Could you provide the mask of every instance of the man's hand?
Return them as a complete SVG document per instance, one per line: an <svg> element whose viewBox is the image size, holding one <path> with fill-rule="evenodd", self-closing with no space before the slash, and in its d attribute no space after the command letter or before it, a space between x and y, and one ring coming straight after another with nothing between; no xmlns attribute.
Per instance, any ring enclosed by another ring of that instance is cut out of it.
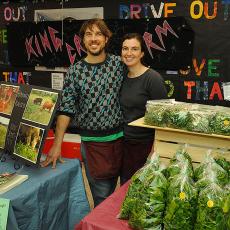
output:
<svg viewBox="0 0 230 230"><path fill-rule="evenodd" d="M43 162L40 163L41 167L46 167L51 164L53 169L56 168L57 160L58 160L62 163L64 163L64 161L61 157L61 147L57 146L56 147L54 143L50 150L46 158Z"/></svg>
<svg viewBox="0 0 230 230"><path fill-rule="evenodd" d="M64 136L65 131L67 128L71 118L65 115L59 115L57 119L57 123L56 127L54 143L51 148L45 160L46 161L41 162L41 167L46 167L50 164L52 164L52 168L56 168L56 164L58 159L61 163L65 162L61 159L61 147Z"/></svg>

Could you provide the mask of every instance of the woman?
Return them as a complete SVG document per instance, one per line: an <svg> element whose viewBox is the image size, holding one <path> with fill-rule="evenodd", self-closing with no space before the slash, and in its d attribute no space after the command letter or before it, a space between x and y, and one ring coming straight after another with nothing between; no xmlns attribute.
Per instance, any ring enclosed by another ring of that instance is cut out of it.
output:
<svg viewBox="0 0 230 230"><path fill-rule="evenodd" d="M124 155L120 178L123 185L128 180L129 180L136 171L144 165L148 156L151 151L154 139L154 130L152 129L130 126L128 126L128 123L144 116L146 108L146 104L147 100L160 99L167 98L167 93L163 79L158 72L145 66L142 60L144 56L144 43L142 37L136 33L125 34L123 39L122 46L121 56L128 69L128 73L124 80L121 92L120 100L124 116Z"/></svg>

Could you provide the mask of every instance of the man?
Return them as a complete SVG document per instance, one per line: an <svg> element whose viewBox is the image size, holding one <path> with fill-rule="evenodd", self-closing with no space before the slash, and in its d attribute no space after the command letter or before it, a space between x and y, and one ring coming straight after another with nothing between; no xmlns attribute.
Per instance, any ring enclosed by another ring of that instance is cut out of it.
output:
<svg viewBox="0 0 230 230"><path fill-rule="evenodd" d="M122 138L123 134L122 127L122 115L119 102L119 93L123 78L123 64L118 56L107 54L105 50L109 40L112 34L103 20L99 19L92 19L85 22L82 26L79 34L82 40L82 44L87 53L86 57L70 67L65 79L59 111L60 115L58 116L54 143L46 159L42 164L43 168L51 163L55 169L58 158L62 162L61 157L61 146L64 135L70 121L71 117L75 117L78 129L80 130L81 140L81 150L83 159L85 163L87 177L89 182L94 201L95 207L113 192L116 186L122 159Z"/></svg>

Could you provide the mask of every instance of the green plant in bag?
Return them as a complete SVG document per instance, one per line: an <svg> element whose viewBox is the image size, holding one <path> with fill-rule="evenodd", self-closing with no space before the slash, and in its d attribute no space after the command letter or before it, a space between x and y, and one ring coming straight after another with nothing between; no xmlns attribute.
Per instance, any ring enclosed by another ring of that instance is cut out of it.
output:
<svg viewBox="0 0 230 230"><path fill-rule="evenodd" d="M180 174L180 173L185 161L189 162L188 163L188 167L186 171L191 178L195 177L194 176L193 168L192 163L192 161L190 155L184 150L179 150L175 153L174 157L170 160L170 163L167 169L166 170L166 177L170 179L171 179L178 174Z"/></svg>
<svg viewBox="0 0 230 230"><path fill-rule="evenodd" d="M227 230L227 222L226 215L229 211L229 207L226 206L229 205L225 203L227 196L225 191L218 185L214 182L213 182L203 190L200 193L198 200L198 205L197 218L195 226L195 230L207 230L205 229L214 230Z"/></svg>
<svg viewBox="0 0 230 230"><path fill-rule="evenodd" d="M146 165L134 175L131 179L131 183L121 209L120 218L125 219L129 219L129 223L133 228L138 229L153 229L160 230L162 225L163 215L165 207L166 196L167 186L167 181L166 179L159 169L159 164L157 168L156 161L151 160L149 164ZM157 162L159 163L159 158Z"/></svg>
<svg viewBox="0 0 230 230"><path fill-rule="evenodd" d="M166 197L167 185L167 181L165 177L163 176L161 172L153 172L156 173L156 174L153 180L150 185L145 184L141 196L140 194L140 199L136 200L135 205L134 205L130 215L129 224L132 228L137 229L157 229L161 230L162 228L163 216L165 208Z"/></svg>
<svg viewBox="0 0 230 230"><path fill-rule="evenodd" d="M208 179L206 181L206 175L209 175L211 172L215 174L215 183L219 184L221 186L225 186L229 181L229 177L228 172L224 170L221 166L214 161L201 165L196 169L194 174L197 181L197 185L201 188L203 188L206 182L208 184L210 183Z"/></svg>
<svg viewBox="0 0 230 230"><path fill-rule="evenodd" d="M152 108L147 109L144 117L144 122L146 125L161 126L165 126L167 122L164 117L164 108L160 105L154 105L154 107Z"/></svg>
<svg viewBox="0 0 230 230"><path fill-rule="evenodd" d="M230 117L229 113L225 112L217 112L212 118L210 121L210 127L213 133L226 135L230 135Z"/></svg>
<svg viewBox="0 0 230 230"><path fill-rule="evenodd" d="M230 162L225 159L224 157L220 156L215 158L214 158L216 163L222 167L229 175L230 173Z"/></svg>
<svg viewBox="0 0 230 230"><path fill-rule="evenodd" d="M196 189L191 178L189 177L187 172L188 168L188 161L184 164L182 171L170 181L167 198L166 210L164 220L164 224L165 230L189 230L193 230L194 221L195 221L196 212L197 196L198 194Z"/></svg>

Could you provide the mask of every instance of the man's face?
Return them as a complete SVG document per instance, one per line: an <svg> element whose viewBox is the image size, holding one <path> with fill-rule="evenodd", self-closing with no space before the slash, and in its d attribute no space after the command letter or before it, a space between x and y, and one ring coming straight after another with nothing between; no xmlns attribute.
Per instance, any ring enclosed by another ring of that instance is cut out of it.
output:
<svg viewBox="0 0 230 230"><path fill-rule="evenodd" d="M95 25L93 25L92 29L87 28L84 35L83 41L86 49L88 53L89 53L94 56L98 56L105 51L104 50L106 44L108 40L108 38L104 36L97 26Z"/></svg>

